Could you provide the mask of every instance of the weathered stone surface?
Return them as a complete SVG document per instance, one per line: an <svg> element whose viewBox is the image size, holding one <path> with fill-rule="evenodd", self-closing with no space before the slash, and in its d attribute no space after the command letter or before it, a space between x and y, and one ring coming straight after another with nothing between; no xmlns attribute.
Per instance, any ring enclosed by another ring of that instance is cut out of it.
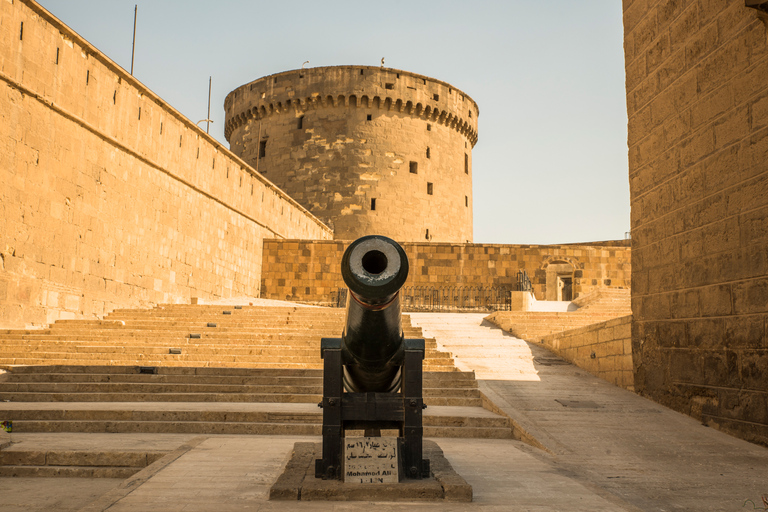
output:
<svg viewBox="0 0 768 512"><path fill-rule="evenodd" d="M753 368L768 357L768 149L768 43L764 16L741 2L681 2L669 0L624 3L630 187L632 210L633 351L636 390L671 407L756 442L768 444L768 380L753 378Z"/></svg>

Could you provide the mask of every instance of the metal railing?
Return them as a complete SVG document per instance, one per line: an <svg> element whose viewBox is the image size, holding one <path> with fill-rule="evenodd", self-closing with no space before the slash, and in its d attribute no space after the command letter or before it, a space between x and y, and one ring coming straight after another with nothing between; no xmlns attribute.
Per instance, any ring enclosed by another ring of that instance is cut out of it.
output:
<svg viewBox="0 0 768 512"><path fill-rule="evenodd" d="M532 284L530 279L526 270L521 270L517 272L517 291L532 291Z"/></svg>
<svg viewBox="0 0 768 512"><path fill-rule="evenodd" d="M511 289L506 287L459 286L451 287L407 286L400 289L402 309L406 311L509 311L511 307ZM338 307L346 307L348 289L340 288L331 293L330 303Z"/></svg>
<svg viewBox="0 0 768 512"><path fill-rule="evenodd" d="M507 311L511 309L511 290L505 287L462 286L446 287L415 286L406 286L401 289L401 301L404 311Z"/></svg>
<svg viewBox="0 0 768 512"><path fill-rule="evenodd" d="M346 307L346 305L348 290L347 288L339 288L335 291L331 292L331 304L338 308L342 308Z"/></svg>

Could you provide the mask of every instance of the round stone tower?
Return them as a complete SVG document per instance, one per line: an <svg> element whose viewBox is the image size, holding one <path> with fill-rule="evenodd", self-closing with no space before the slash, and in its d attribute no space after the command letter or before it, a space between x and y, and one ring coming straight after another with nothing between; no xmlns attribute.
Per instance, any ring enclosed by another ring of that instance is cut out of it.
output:
<svg viewBox="0 0 768 512"><path fill-rule="evenodd" d="M225 101L225 135L233 151L314 214L334 229L336 239L349 240L368 234L384 235L399 241L472 242L472 149L477 141L478 106L469 96L447 83L417 74L392 69L361 66L337 66L288 71L258 79L229 93Z"/></svg>

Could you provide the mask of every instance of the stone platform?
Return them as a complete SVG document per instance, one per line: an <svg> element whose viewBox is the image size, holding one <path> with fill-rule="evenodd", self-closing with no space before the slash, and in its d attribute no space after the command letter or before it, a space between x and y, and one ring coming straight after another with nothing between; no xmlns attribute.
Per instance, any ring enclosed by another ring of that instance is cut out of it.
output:
<svg viewBox="0 0 768 512"><path fill-rule="evenodd" d="M430 478L419 480L404 480L395 484L356 484L333 480L324 480L315 478L315 459L322 457L322 443L296 443L284 471L270 489L269 500L332 501L366 501L389 502L435 501L472 502L472 487L452 467L435 441L425 440L423 444L424 457L430 460L431 472Z"/></svg>

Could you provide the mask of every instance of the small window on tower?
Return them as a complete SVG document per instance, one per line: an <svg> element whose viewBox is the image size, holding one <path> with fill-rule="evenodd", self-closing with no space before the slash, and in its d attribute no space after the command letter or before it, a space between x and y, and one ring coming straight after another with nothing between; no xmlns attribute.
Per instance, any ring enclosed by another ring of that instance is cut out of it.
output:
<svg viewBox="0 0 768 512"><path fill-rule="evenodd" d="M469 166L468 158L468 154L465 153L464 165L465 173L466 174L468 174Z"/></svg>
<svg viewBox="0 0 768 512"><path fill-rule="evenodd" d="M417 174L418 170L418 163L414 161L411 161L409 164L409 169L410 173Z"/></svg>
<svg viewBox="0 0 768 512"><path fill-rule="evenodd" d="M468 207L468 196L465 196L465 207Z"/></svg>
<svg viewBox="0 0 768 512"><path fill-rule="evenodd" d="M430 149L428 146L426 149L426 158L431 158L431 154Z"/></svg>
<svg viewBox="0 0 768 512"><path fill-rule="evenodd" d="M433 195L433 183L428 182L427 185L427 194L429 195Z"/></svg>
<svg viewBox="0 0 768 512"><path fill-rule="evenodd" d="M369 114L367 116L367 121L371 121L372 120L372 116L373 115Z"/></svg>
<svg viewBox="0 0 768 512"><path fill-rule="evenodd" d="M371 200L371 210L374 211L376 210L376 200L377 199L373 198Z"/></svg>
<svg viewBox="0 0 768 512"><path fill-rule="evenodd" d="M266 150L267 142L266 140L262 140L261 142L260 140L259 151L259 158L262 158L266 156Z"/></svg>
<svg viewBox="0 0 768 512"><path fill-rule="evenodd" d="M302 128L303 130L303 123L304 117L303 115L299 117L297 123L297 129L301 130Z"/></svg>

